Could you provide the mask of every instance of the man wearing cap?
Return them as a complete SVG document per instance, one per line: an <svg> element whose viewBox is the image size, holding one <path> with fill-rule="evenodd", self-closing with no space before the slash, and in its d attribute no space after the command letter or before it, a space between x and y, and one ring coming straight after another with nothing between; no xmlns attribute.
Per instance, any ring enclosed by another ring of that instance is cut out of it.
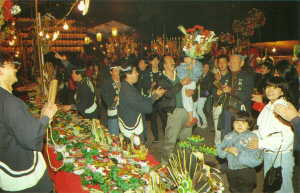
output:
<svg viewBox="0 0 300 193"><path fill-rule="evenodd" d="M71 76L73 81L75 81L77 86L74 97L75 103L74 105L65 105L63 106L63 110L67 111L73 109L78 110L81 115L85 118L93 119L94 118L99 118L99 106L98 108L94 87L90 79L85 75L86 68L82 66L76 66L74 67L73 67Z"/></svg>
<svg viewBox="0 0 300 193"><path fill-rule="evenodd" d="M106 104L107 108L107 113L108 119L107 121L109 132L114 135L118 135L119 133L118 116L118 112L117 108L119 104L119 98L120 86L121 86L120 82L120 78L119 71L120 73L120 68L118 64L112 64L110 68L110 72L111 76L106 80L103 83L101 90L102 92L100 93L105 104Z"/></svg>
<svg viewBox="0 0 300 193"><path fill-rule="evenodd" d="M12 61L10 57L4 54L0 54L0 139L0 192L28 192L26 193L38 192L48 193L54 188L48 175L46 163L41 152L43 147L43 141L49 121L53 117L57 110L56 104L47 104L42 108L40 119L34 118L31 113L29 113L24 102L12 94L12 85L17 82L16 74L18 70L16 64Z"/></svg>

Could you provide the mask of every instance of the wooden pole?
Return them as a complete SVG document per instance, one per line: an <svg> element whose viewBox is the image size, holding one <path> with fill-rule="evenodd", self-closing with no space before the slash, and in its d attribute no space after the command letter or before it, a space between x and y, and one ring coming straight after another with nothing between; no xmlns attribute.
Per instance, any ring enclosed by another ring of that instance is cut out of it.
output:
<svg viewBox="0 0 300 193"><path fill-rule="evenodd" d="M36 28L35 26L36 32L36 48L38 59L39 68L40 76L40 81L41 79L40 85L42 89L42 93L45 98L46 94L47 96L46 89L47 91L44 78L44 59L43 55L42 48L39 36L39 32L41 31L41 16L39 12L38 11L38 0L35 0L35 13L36 19L35 17L35 22Z"/></svg>

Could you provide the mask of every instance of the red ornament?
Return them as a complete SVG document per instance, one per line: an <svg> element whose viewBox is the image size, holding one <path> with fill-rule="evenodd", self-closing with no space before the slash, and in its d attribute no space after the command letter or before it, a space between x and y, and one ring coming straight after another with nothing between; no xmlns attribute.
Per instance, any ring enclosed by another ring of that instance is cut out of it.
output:
<svg viewBox="0 0 300 193"><path fill-rule="evenodd" d="M190 28L186 30L186 32L191 33L193 33L195 30L192 28Z"/></svg>
<svg viewBox="0 0 300 193"><path fill-rule="evenodd" d="M4 19L6 21L10 21L15 19L12 14L11 11L12 6L13 8L13 4L11 0L5 0L3 4L3 7L2 7Z"/></svg>
<svg viewBox="0 0 300 193"><path fill-rule="evenodd" d="M195 30L200 30L200 31L204 30L204 27L199 25L196 25L192 28Z"/></svg>

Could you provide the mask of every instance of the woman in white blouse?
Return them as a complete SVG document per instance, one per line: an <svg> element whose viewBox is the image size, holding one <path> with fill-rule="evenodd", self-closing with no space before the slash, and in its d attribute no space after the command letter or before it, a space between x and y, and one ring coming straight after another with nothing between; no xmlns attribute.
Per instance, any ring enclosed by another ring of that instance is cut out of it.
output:
<svg viewBox="0 0 300 193"><path fill-rule="evenodd" d="M269 102L264 108L259 115L257 121L258 130L254 131L258 136L258 140L254 139L250 141L248 147L254 149L260 148L264 150L264 173L265 175L275 161L274 168L282 166L282 174L283 180L281 188L277 193L294 193L292 180L294 164L293 148L294 142L294 133L290 125L278 116L274 111L274 104L287 104L287 95L287 87L286 83L283 78L277 77L271 77L267 82L265 89L265 94L269 101ZM276 160L276 156L279 151L279 153Z"/></svg>

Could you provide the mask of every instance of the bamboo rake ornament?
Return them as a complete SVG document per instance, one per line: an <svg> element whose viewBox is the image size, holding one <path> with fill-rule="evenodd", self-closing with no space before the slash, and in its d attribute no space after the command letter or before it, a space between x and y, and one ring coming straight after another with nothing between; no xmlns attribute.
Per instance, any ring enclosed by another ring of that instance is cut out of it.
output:
<svg viewBox="0 0 300 193"><path fill-rule="evenodd" d="M57 93L57 89L58 81L55 79L50 82L48 97L48 103L51 104L55 104L56 97Z"/></svg>

